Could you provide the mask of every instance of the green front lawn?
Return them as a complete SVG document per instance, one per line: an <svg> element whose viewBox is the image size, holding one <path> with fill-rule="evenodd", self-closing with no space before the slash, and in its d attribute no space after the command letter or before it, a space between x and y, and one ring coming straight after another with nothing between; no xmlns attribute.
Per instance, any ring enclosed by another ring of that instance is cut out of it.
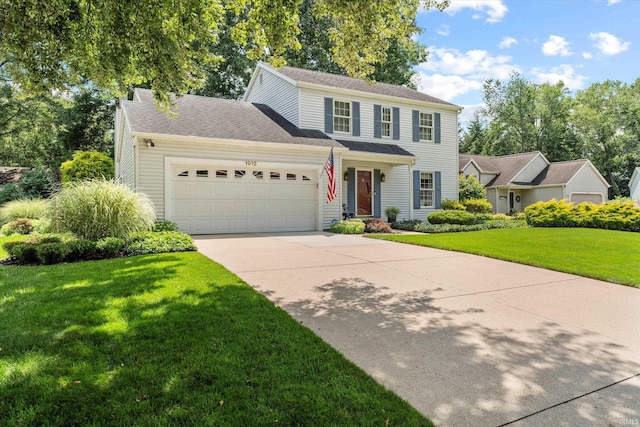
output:
<svg viewBox="0 0 640 427"><path fill-rule="evenodd" d="M57 426L114 425L128 426L187 425L263 426L272 425L371 425L432 425L404 401L387 390L279 308L227 270L198 253L173 253L39 267L0 267L0 417L3 425L53 425Z"/></svg>
<svg viewBox="0 0 640 427"><path fill-rule="evenodd" d="M370 237L475 254L531 265L632 286L640 287L640 233L625 232L595 229L571 228L513 228L468 232L437 234L368 236Z"/></svg>

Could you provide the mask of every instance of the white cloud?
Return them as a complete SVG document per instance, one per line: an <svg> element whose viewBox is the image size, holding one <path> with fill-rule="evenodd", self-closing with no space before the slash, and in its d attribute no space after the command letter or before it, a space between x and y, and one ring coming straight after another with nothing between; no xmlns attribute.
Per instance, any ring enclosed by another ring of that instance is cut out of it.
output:
<svg viewBox="0 0 640 427"><path fill-rule="evenodd" d="M512 37L505 36L500 43L499 46L500 49L505 49L509 48L513 45L518 43L517 39L516 39Z"/></svg>
<svg viewBox="0 0 640 427"><path fill-rule="evenodd" d="M586 59L591 59L593 58L593 54L590 52L583 52L582 55L583 58Z"/></svg>
<svg viewBox="0 0 640 427"><path fill-rule="evenodd" d="M486 14L486 22L493 23L500 22L504 17L508 11L508 9L502 0L451 0L450 5L444 11L449 14L452 15L464 9L468 8L480 12L473 15L473 19L483 19Z"/></svg>
<svg viewBox="0 0 640 427"><path fill-rule="evenodd" d="M439 74L428 74L420 72L420 78L418 88L419 91L444 100L449 101L460 95L470 92L482 89L483 82L470 79L466 79L460 76L454 75L447 76Z"/></svg>
<svg viewBox="0 0 640 427"><path fill-rule="evenodd" d="M456 49L444 48L431 48L428 61L419 65L417 69L432 72L437 72L450 75L463 75L473 79L483 79L490 78L507 79L513 71L520 71L518 67L510 63L512 59L512 56L503 55L491 56L490 53L484 50L471 50L463 53Z"/></svg>
<svg viewBox="0 0 640 427"><path fill-rule="evenodd" d="M464 108L460 114L459 113L458 119L460 124L463 128L466 127L473 117L476 111L477 111L487 106L484 103L463 105L461 106Z"/></svg>
<svg viewBox="0 0 640 427"><path fill-rule="evenodd" d="M571 90L578 90L584 88L587 82L587 77L576 73L572 65L564 64L557 67L553 67L548 69L541 67L532 68L531 73L534 77L534 82L540 84L544 83L555 84L560 81L563 81L564 85Z"/></svg>
<svg viewBox="0 0 640 427"><path fill-rule="evenodd" d="M448 36L450 33L450 28L448 25L444 24L442 24L438 29L436 32L438 34L442 36Z"/></svg>
<svg viewBox="0 0 640 427"><path fill-rule="evenodd" d="M605 32L601 32L597 33L590 33L589 38L595 42L593 45L596 48L604 55L614 55L618 54L627 50L631 44L630 42L624 42L620 39L609 33Z"/></svg>
<svg viewBox="0 0 640 427"><path fill-rule="evenodd" d="M571 54L569 47L569 42L563 37L555 35L550 35L549 40L545 42L542 46L542 51L544 55L549 56L570 56Z"/></svg>
<svg viewBox="0 0 640 427"><path fill-rule="evenodd" d="M620 2L622 0L608 0L608 1L607 5L609 6Z"/></svg>

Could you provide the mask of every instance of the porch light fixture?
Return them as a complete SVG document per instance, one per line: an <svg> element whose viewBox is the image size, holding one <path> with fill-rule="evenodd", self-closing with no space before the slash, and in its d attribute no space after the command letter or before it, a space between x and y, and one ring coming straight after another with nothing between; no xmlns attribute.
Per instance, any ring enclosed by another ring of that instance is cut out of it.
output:
<svg viewBox="0 0 640 427"><path fill-rule="evenodd" d="M145 139L147 148L155 147L155 144L151 141L153 140L147 139Z"/></svg>
<svg viewBox="0 0 640 427"><path fill-rule="evenodd" d="M381 173L380 178L381 182L385 182L386 180L386 175L383 173Z"/></svg>
<svg viewBox="0 0 640 427"><path fill-rule="evenodd" d="M348 171L345 171L343 175L343 179L344 181L348 181L349 177L349 175Z"/></svg>

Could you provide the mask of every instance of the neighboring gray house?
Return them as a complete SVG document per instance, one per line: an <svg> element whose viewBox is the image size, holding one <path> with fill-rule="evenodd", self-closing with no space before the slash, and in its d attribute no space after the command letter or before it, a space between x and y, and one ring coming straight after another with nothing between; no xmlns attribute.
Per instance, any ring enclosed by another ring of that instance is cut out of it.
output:
<svg viewBox="0 0 640 427"><path fill-rule="evenodd" d="M589 160L580 160L550 163L540 152L527 153L503 156L491 156L460 154L459 159L460 172L466 176L473 175L487 188L487 198L496 213L521 212L527 206L538 201L546 201L552 199L565 199L571 202L579 203L585 201L601 203L608 199L608 190L610 186L595 167Z"/></svg>
<svg viewBox="0 0 640 427"><path fill-rule="evenodd" d="M257 66L242 102L189 95L175 99L178 118L171 118L155 108L150 90L136 90L132 101L121 101L116 112L115 153L116 177L137 190L147 194L154 203L159 218L175 221L183 231L194 234L273 231L301 231L326 229L334 219L341 219L344 203L348 210L363 218L383 216L386 207L395 206L401 210L399 218L424 218L439 207L441 199L456 199L458 195L457 117L460 107L404 87L380 83L372 85L347 77L286 67L276 70L262 63ZM326 204L328 178L322 170L333 147L338 197Z"/></svg>
<svg viewBox="0 0 640 427"><path fill-rule="evenodd" d="M636 167L632 175L629 183L630 193L630 198L636 202L640 203L640 167Z"/></svg>

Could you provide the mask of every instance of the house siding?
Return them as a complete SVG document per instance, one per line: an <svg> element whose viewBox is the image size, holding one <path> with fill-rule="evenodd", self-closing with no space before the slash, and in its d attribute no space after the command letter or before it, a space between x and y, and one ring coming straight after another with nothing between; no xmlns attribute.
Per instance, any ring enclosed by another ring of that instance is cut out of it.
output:
<svg viewBox="0 0 640 427"><path fill-rule="evenodd" d="M130 128L128 123L123 116L122 109L117 109L115 121L117 127L115 131L115 145L114 150L116 154L115 169L115 178L119 180L130 187L135 189L135 139L131 134Z"/></svg>
<svg viewBox="0 0 640 427"><path fill-rule="evenodd" d="M247 93L246 101L252 103L257 103L266 104L293 124L299 127L299 114L298 91L297 87L274 73L267 69L261 69L260 74L256 78L250 92ZM320 126L316 129L323 129ZM262 80L259 76L262 75Z"/></svg>
<svg viewBox="0 0 640 427"><path fill-rule="evenodd" d="M538 155L531 160L531 161L525 168L512 179L512 182L530 182L536 178L547 166L548 164L541 155Z"/></svg>
<svg viewBox="0 0 640 427"><path fill-rule="evenodd" d="M562 186L555 186L553 187L546 187L534 188L528 191L523 192L523 198L522 202L523 210L529 205L537 202L538 201L547 201L555 198L557 200L563 199L565 196Z"/></svg>
<svg viewBox="0 0 640 427"><path fill-rule="evenodd" d="M360 102L360 136L355 136L344 133L330 133L331 138L397 145L413 154L416 158L415 170L426 172L441 172L441 199L458 199L458 177L457 110L439 110L433 106L399 100L394 103L364 96L357 96L329 90L323 91L307 88L300 88L300 127L307 128L324 129L325 120L324 101L327 97L343 101ZM387 165L383 170L387 178L382 188L382 213L389 206L397 206L401 211L399 218L408 218L411 211L413 211L413 218L425 219L427 215L436 209L409 209L410 205L409 199L412 189L411 178L406 166L391 168ZM440 113L441 143L429 142L412 142L412 109L422 111ZM381 105L399 108L399 139L374 137L374 105ZM396 197L387 199L385 195L394 192ZM367 162L362 164L371 168L371 163ZM346 188L343 195L346 201Z"/></svg>
<svg viewBox="0 0 640 427"><path fill-rule="evenodd" d="M636 201L640 204L640 170L636 168L636 172L632 179L630 183L630 195L631 199Z"/></svg>
<svg viewBox="0 0 640 427"><path fill-rule="evenodd" d="M606 201L608 197L608 188L597 175L595 171L587 164L579 170L569 182L567 185L565 194L567 198L571 197L572 193L593 194L601 194L601 201Z"/></svg>

